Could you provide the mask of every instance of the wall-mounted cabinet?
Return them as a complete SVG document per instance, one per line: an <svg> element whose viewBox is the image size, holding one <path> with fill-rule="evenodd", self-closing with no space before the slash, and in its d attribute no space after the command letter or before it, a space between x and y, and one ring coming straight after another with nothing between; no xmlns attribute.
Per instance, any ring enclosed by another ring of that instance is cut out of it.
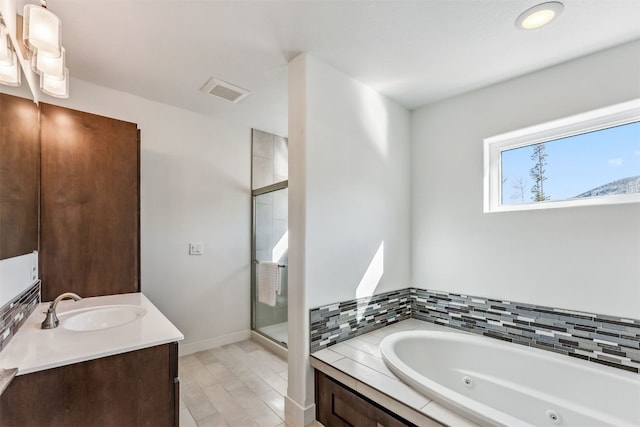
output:
<svg viewBox="0 0 640 427"><path fill-rule="evenodd" d="M42 299L47 302L64 292L71 291L87 297L140 291L139 252L139 166L140 162L139 133L136 124L42 103L37 107L29 100L0 93L0 259L13 257L39 250L40 274L42 281Z"/></svg>
<svg viewBox="0 0 640 427"><path fill-rule="evenodd" d="M42 147L41 206L41 232L40 261L43 301L52 300L62 292L71 291L86 297L139 291L139 136L136 124L41 103L41 143Z"/></svg>

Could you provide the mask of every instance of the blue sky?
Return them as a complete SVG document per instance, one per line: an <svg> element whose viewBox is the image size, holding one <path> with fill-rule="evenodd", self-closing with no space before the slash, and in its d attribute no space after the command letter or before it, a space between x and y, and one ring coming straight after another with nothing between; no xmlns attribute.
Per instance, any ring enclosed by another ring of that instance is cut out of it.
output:
<svg viewBox="0 0 640 427"><path fill-rule="evenodd" d="M553 200L561 200L570 198L599 186L620 179L640 175L640 121L624 125L552 141L546 143L546 173L547 179L544 183L544 192ZM522 177L525 181L525 203L531 203L531 188L534 182L529 172L534 163L530 158L533 150L532 146L528 146L502 152L502 177L507 179L503 186L503 204L522 204L520 194L515 200L512 195L519 192L513 189L512 184Z"/></svg>

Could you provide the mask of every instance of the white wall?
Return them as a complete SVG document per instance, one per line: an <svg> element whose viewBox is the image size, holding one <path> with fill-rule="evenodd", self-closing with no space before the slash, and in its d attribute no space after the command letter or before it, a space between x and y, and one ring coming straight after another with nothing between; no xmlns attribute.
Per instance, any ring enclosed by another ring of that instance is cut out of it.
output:
<svg viewBox="0 0 640 427"><path fill-rule="evenodd" d="M408 111L349 77L310 56L308 61L307 78L306 155L306 273L307 303L311 307L354 298L358 287L381 244L384 243L384 272L376 287L370 290L379 293L407 287L410 282L410 157L410 116Z"/></svg>
<svg viewBox="0 0 640 427"><path fill-rule="evenodd" d="M250 184L250 129L78 80L71 80L71 99L61 100L44 96L44 102L137 123L141 131L141 265L142 291L186 336L180 351L191 351L248 337L250 324L250 227L251 207ZM188 256L189 241L204 242L205 254L201 256Z"/></svg>
<svg viewBox="0 0 640 427"><path fill-rule="evenodd" d="M298 426L302 420L291 413L295 403L298 410L309 410L314 402L308 358L308 309L316 306L408 287L410 271L410 115L408 111L337 70L308 55L302 55L292 61L289 67L289 195L290 262L289 267L289 363L288 421Z"/></svg>
<svg viewBox="0 0 640 427"><path fill-rule="evenodd" d="M483 214L483 138L509 131L640 97L640 41L589 56L435 104L412 113L412 253L413 257L412 282L419 287L636 318L640 318L640 204L571 208L488 214Z"/></svg>

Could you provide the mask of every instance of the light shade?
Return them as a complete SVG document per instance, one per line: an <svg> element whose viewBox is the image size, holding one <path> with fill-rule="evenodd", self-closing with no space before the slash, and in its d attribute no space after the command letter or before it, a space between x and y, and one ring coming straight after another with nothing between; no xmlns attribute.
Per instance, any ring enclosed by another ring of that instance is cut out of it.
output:
<svg viewBox="0 0 640 427"><path fill-rule="evenodd" d="M516 19L515 24L518 29L530 30L539 28L549 23L558 16L560 15L564 8L563 4L559 2L545 2L537 5L525 11Z"/></svg>
<svg viewBox="0 0 640 427"><path fill-rule="evenodd" d="M60 79L48 75L43 72L40 76L40 88L44 93L54 97L61 98L69 98L69 70L65 67L64 74L64 78Z"/></svg>
<svg viewBox="0 0 640 427"><path fill-rule="evenodd" d="M21 82L21 74L17 58L15 52L11 49L10 54L12 61L12 65L0 65L0 83L5 85L12 86L20 86Z"/></svg>
<svg viewBox="0 0 640 427"><path fill-rule="evenodd" d="M31 64L33 71L39 74L46 74L52 78L56 78L61 80L65 78L65 50L63 46L61 49L61 54L58 58L54 57L43 55L39 50L32 55Z"/></svg>
<svg viewBox="0 0 640 427"><path fill-rule="evenodd" d="M45 8L38 6L29 4L24 7L24 22L23 39L26 45L33 51L37 51L42 55L57 57L61 56L61 21L57 16Z"/></svg>
<svg viewBox="0 0 640 427"><path fill-rule="evenodd" d="M0 65L4 65L8 66L13 65L14 58L12 54L11 56L12 49L9 44L8 38L8 34L4 26L0 25Z"/></svg>

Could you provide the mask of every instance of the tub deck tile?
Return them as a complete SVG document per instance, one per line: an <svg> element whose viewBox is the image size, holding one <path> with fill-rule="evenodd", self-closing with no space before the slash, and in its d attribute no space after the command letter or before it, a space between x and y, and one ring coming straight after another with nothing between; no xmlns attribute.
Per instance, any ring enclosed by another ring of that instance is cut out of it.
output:
<svg viewBox="0 0 640 427"><path fill-rule="evenodd" d="M333 364L336 368L361 381L379 390L384 390L385 393L393 395L398 400L404 403L411 408L420 408L427 404L429 400L425 397L407 386L396 379L393 379L349 358L344 358Z"/></svg>
<svg viewBox="0 0 640 427"><path fill-rule="evenodd" d="M417 425L427 427L445 425L465 427L477 427L477 425L439 405L429 406L431 400L413 389L396 377L386 366L379 351L379 345L382 339L392 333L415 330L450 331L449 328L414 319L408 319L351 339L311 354L312 366L380 404Z"/></svg>

